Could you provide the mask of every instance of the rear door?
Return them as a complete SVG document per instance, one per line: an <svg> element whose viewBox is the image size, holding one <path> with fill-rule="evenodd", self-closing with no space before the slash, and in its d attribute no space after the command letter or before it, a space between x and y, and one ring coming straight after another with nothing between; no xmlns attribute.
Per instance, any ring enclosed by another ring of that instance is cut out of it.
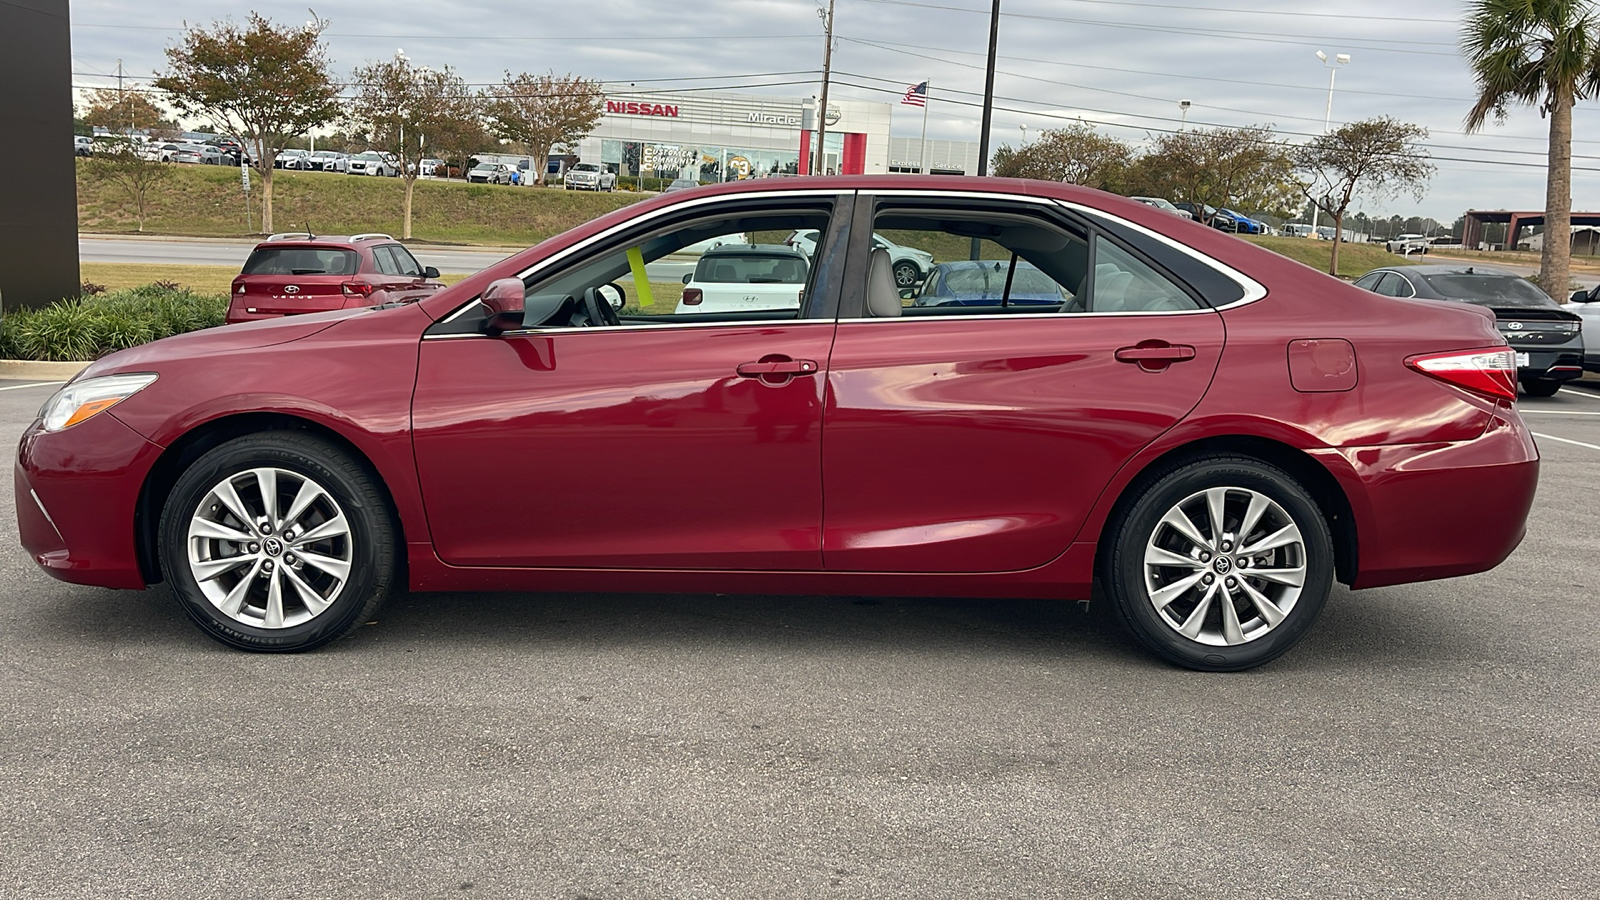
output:
<svg viewBox="0 0 1600 900"><path fill-rule="evenodd" d="M830 363L823 463L826 500L824 559L829 570L921 573L1007 571L1043 566L1068 548L1107 483L1132 456L1184 417L1204 396L1225 340L1220 316L1140 249L1050 206L1005 197L961 200L879 197L872 229L900 244L928 249L939 263L978 257L984 266L1034 265L1059 284L1061 304L1010 304L1002 278L985 306L911 307L908 299L895 316L871 316L863 309L843 309ZM871 293L864 269L849 276L850 284Z"/></svg>

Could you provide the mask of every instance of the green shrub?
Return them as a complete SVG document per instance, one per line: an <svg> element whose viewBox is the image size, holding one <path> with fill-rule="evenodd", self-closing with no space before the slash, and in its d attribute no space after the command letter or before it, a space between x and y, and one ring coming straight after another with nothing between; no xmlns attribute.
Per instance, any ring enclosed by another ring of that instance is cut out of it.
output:
<svg viewBox="0 0 1600 900"><path fill-rule="evenodd" d="M63 361L88 361L115 351L169 336L224 324L228 298L224 296L202 295L164 285L151 285L114 292L63 300L38 310L18 310L0 316L0 358Z"/></svg>

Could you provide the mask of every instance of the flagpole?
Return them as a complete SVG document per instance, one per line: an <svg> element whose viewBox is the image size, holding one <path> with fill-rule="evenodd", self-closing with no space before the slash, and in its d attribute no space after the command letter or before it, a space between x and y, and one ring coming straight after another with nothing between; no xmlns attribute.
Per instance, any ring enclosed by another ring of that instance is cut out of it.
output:
<svg viewBox="0 0 1600 900"><path fill-rule="evenodd" d="M925 90L923 107L924 112L921 138L919 144L921 159L920 174L927 175L927 159L926 136L928 112L928 106L931 102L931 78L925 82Z"/></svg>

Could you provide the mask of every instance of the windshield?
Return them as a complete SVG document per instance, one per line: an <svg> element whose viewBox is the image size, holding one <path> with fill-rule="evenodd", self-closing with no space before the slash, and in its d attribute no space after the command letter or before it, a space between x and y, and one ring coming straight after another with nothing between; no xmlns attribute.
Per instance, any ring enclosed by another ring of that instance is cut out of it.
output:
<svg viewBox="0 0 1600 900"><path fill-rule="evenodd" d="M593 164L578 164L572 167L572 171L583 172L593 172L598 171L598 167Z"/></svg>
<svg viewBox="0 0 1600 900"><path fill-rule="evenodd" d="M729 254L702 257L696 268L694 281L702 283L805 284L807 273L806 261L794 256L775 254Z"/></svg>
<svg viewBox="0 0 1600 900"><path fill-rule="evenodd" d="M481 163L474 167L473 171L493 171L497 168L495 164Z"/></svg>
<svg viewBox="0 0 1600 900"><path fill-rule="evenodd" d="M244 275L350 275L356 273L359 262L359 255L351 250L309 247L275 247L256 249L247 260L243 269Z"/></svg>
<svg viewBox="0 0 1600 900"><path fill-rule="evenodd" d="M1424 280L1442 296L1479 305L1521 308L1553 308L1557 305L1537 287L1525 279L1514 275L1483 273L1473 274L1450 273L1424 276Z"/></svg>

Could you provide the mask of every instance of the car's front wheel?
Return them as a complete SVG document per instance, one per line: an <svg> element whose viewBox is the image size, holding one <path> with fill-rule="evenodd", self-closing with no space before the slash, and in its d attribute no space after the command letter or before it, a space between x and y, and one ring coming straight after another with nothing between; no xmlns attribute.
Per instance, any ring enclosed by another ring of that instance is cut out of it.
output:
<svg viewBox="0 0 1600 900"><path fill-rule="evenodd" d="M1285 653L1306 635L1323 607L1334 578L1332 537L1317 504L1288 473L1256 459L1217 455L1182 464L1146 486L1130 504L1113 531L1105 567L1106 587L1125 627L1146 647L1169 662L1201 671L1239 671L1260 665Z"/></svg>
<svg viewBox="0 0 1600 900"><path fill-rule="evenodd" d="M279 431L246 436L221 444L201 456L180 476L163 508L159 530L159 549L164 572L185 612L209 636L231 646L254 651L289 652L308 650L349 634L376 611L392 589L396 571L396 526L374 475L340 448L311 434Z"/></svg>
<svg viewBox="0 0 1600 900"><path fill-rule="evenodd" d="M892 270L896 286L903 289L914 287L921 276L920 270L915 264L908 261L902 261L894 265Z"/></svg>

